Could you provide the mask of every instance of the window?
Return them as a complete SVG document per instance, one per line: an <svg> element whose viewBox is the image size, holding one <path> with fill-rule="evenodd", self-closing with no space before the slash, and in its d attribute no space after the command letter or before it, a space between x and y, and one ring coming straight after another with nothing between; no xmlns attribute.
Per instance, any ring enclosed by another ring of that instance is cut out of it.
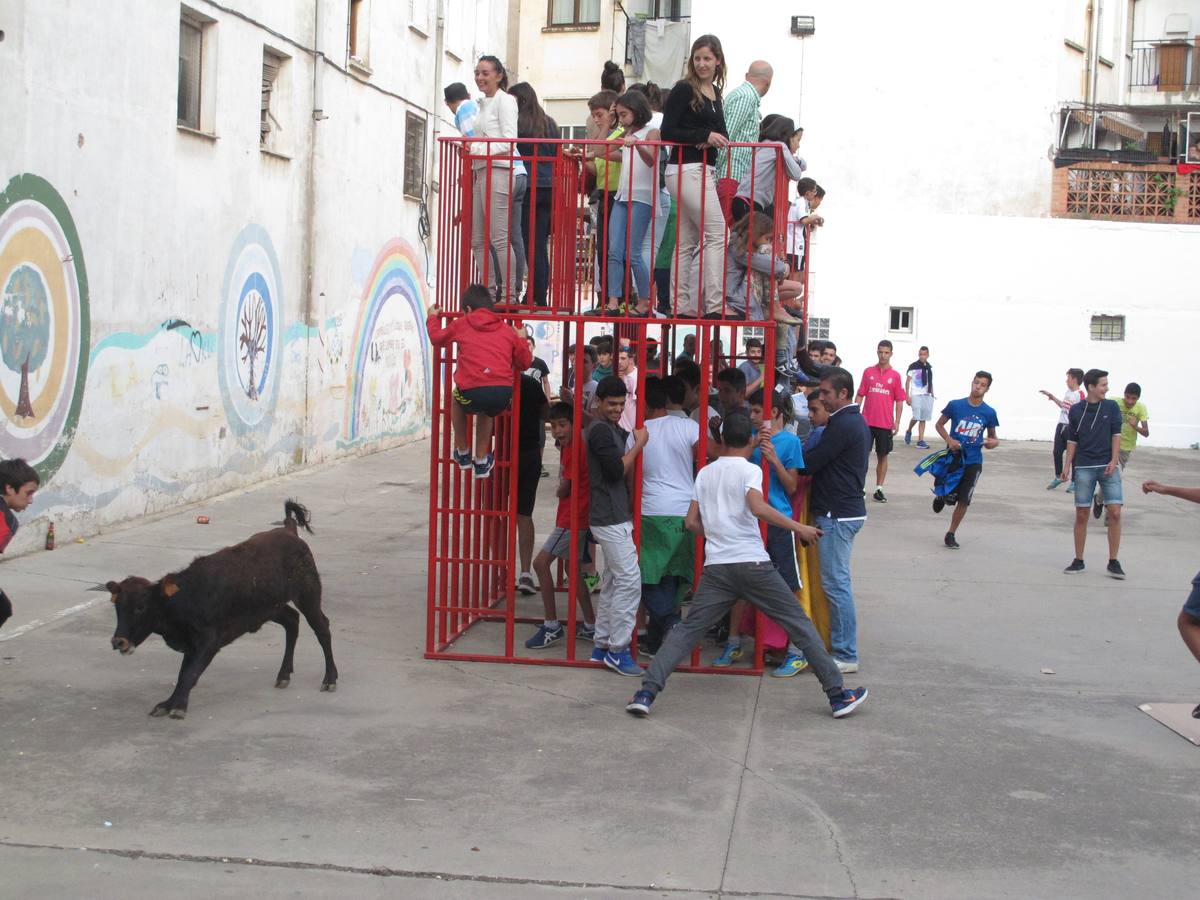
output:
<svg viewBox="0 0 1200 900"><path fill-rule="evenodd" d="M404 182L403 189L405 196L418 200L423 198L425 174L425 145L426 119L411 112L406 114L405 133Z"/></svg>
<svg viewBox="0 0 1200 900"><path fill-rule="evenodd" d="M633 0L622 4L631 16L642 16L649 19L667 18L675 20L690 17L691 9L691 0Z"/></svg>
<svg viewBox="0 0 1200 900"><path fill-rule="evenodd" d="M548 26L594 25L598 25L600 20L600 0L549 0Z"/></svg>
<svg viewBox="0 0 1200 900"><path fill-rule="evenodd" d="M578 125L574 126L559 126L560 138L571 140L582 140L586 139L587 133L587 125Z"/></svg>
<svg viewBox="0 0 1200 900"><path fill-rule="evenodd" d="M348 52L349 62L357 63L359 69L365 69L368 60L369 44L368 40L369 28L369 0L349 0L348 43Z"/></svg>
<svg viewBox="0 0 1200 900"><path fill-rule="evenodd" d="M914 309L910 307L890 307L889 320L889 331L895 332L912 333L913 329L913 319Z"/></svg>
<svg viewBox="0 0 1200 900"><path fill-rule="evenodd" d="M262 86L260 116L260 148L275 152L282 152L286 136L281 119L286 117L285 112L287 101L286 67L289 60L286 56L264 46L262 68Z"/></svg>
<svg viewBox="0 0 1200 900"><path fill-rule="evenodd" d="M409 0L409 27L426 37L430 32L430 0Z"/></svg>
<svg viewBox="0 0 1200 900"><path fill-rule="evenodd" d="M1125 341L1125 315L1094 315L1091 318L1090 335L1092 341Z"/></svg>
<svg viewBox="0 0 1200 900"><path fill-rule="evenodd" d="M808 340L828 340L830 331L830 322L829 318L808 317Z"/></svg>
<svg viewBox="0 0 1200 900"><path fill-rule="evenodd" d="M215 20L187 7L181 7L179 26L178 79L177 90L177 126L211 135L214 130L215 93L212 88L215 58Z"/></svg>

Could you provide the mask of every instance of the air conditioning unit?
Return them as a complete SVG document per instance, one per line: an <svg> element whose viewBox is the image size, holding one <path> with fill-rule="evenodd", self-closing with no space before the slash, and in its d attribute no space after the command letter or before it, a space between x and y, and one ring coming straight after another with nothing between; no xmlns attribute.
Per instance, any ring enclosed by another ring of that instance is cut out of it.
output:
<svg viewBox="0 0 1200 900"><path fill-rule="evenodd" d="M803 36L809 36L815 33L815 16L792 16L790 31L792 35Z"/></svg>

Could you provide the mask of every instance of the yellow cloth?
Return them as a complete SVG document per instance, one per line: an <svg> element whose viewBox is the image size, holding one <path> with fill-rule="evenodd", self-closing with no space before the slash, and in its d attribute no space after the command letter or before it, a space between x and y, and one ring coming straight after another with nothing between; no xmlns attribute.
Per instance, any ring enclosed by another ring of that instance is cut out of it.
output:
<svg viewBox="0 0 1200 900"><path fill-rule="evenodd" d="M620 161L611 161L597 157L593 162L597 178L597 189L607 188L610 194L614 194L620 186L621 166ZM621 125L614 130L605 138L610 141L623 137L624 129ZM595 148L603 151L607 148Z"/></svg>

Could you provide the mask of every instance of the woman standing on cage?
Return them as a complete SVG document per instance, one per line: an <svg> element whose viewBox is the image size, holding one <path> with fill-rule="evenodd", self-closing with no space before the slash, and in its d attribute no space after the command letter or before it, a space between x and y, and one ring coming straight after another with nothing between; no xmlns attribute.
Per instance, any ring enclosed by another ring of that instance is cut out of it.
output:
<svg viewBox="0 0 1200 900"><path fill-rule="evenodd" d="M513 249L511 235L514 181L513 164L513 144L501 141L471 143L473 182L472 247L476 266L499 303L511 302L520 283L520 263ZM475 83L481 93L475 137L515 139L518 135L518 101L507 92L507 75L498 57L485 55L479 58L474 71Z"/></svg>
<svg viewBox="0 0 1200 900"><path fill-rule="evenodd" d="M703 35L694 41L688 60L685 78L674 85L664 105L661 139L683 145L672 149L672 164L667 171L667 187L678 209L674 307L679 315L695 316L699 308L705 313L720 313L722 308L725 222L716 190L716 150L729 145L721 98L726 72L725 60L719 39L713 35Z"/></svg>
<svg viewBox="0 0 1200 900"><path fill-rule="evenodd" d="M529 262L528 269L530 274L524 302L539 306L547 306L549 274L548 248L552 208L553 174L559 147L543 140L559 138L558 124L544 110L533 87L527 81L512 85L509 94L516 99L518 111L518 137L524 139L517 144L520 155L532 170L524 206L520 216L520 227Z"/></svg>

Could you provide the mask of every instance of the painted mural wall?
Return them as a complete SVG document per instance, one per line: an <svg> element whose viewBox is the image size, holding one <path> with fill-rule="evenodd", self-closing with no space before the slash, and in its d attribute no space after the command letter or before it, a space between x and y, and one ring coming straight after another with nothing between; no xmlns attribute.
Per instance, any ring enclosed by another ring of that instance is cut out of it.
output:
<svg viewBox="0 0 1200 900"><path fill-rule="evenodd" d="M425 323L432 263L418 227L422 203L403 191L406 111L425 115L427 147L445 114L430 76L440 46L408 26L408 5L372 4L369 83L345 69L345 4L311 0L286 6L232 3L239 15L201 2L219 51L210 78L216 113L210 134L176 127L180 6L117 0L103 20L73 14L66 0L34 5L0 0L0 108L6 110L0 165L0 457L26 457L41 474L42 487L9 553L39 545L51 520L61 541L195 501L343 455L384 449L426 435L430 405L430 362ZM266 48L288 53L288 91L282 94L272 153L260 148L261 68ZM492 30L506 3L481 3L463 33ZM445 56L443 81L470 81L471 61ZM37 63L42 49L67 45L81 49L50 69ZM306 49L319 45L327 55L322 64ZM323 95L320 116L315 116L317 83Z"/></svg>

